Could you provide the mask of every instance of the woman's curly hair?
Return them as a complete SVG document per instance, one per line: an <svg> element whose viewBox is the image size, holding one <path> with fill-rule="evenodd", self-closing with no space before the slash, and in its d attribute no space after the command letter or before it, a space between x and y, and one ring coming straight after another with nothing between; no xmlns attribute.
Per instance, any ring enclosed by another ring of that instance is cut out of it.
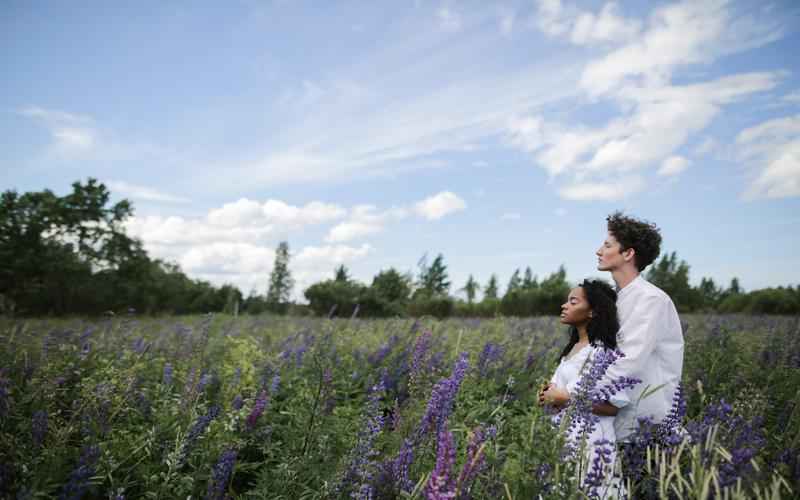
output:
<svg viewBox="0 0 800 500"><path fill-rule="evenodd" d="M607 349L615 349L617 345L617 333L619 329L619 323L616 304L617 294L615 290L605 282L601 280L587 280L583 281L579 286L583 288L588 302L593 314L587 326L587 331L590 344L595 345L600 344ZM578 332L576 326L571 326L569 342L560 355L559 359L563 358L568 355L579 340Z"/></svg>
<svg viewBox="0 0 800 500"><path fill-rule="evenodd" d="M659 228L653 223L626 216L618 210L607 217L607 229L617 240L621 245L621 252L630 248L635 250L634 259L637 269L641 272L658 257L662 240Z"/></svg>

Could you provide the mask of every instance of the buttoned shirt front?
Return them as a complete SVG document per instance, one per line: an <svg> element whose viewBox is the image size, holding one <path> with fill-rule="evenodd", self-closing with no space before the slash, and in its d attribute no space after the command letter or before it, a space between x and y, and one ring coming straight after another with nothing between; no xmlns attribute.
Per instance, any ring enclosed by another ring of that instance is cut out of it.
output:
<svg viewBox="0 0 800 500"><path fill-rule="evenodd" d="M615 379L623 376L641 379L641 383L612 397L609 402L619 409L614 424L618 441L626 441L637 426L639 417L650 416L657 422L664 418L671 408L674 394L681 379L684 349L684 342L681 324L674 304L666 293L640 276L636 278L618 292L617 306L620 328L617 338L619 349L626 355L611 365L606 373L606 378Z"/></svg>

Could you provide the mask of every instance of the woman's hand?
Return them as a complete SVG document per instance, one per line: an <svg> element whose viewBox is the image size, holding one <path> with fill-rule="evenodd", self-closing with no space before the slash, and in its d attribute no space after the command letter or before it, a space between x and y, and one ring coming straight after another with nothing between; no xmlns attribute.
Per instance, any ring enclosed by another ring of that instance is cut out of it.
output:
<svg viewBox="0 0 800 500"><path fill-rule="evenodd" d="M568 392L563 388L559 387L551 383L547 383L542 389L539 394L539 405L549 405L557 407L564 407L569 401L570 397Z"/></svg>

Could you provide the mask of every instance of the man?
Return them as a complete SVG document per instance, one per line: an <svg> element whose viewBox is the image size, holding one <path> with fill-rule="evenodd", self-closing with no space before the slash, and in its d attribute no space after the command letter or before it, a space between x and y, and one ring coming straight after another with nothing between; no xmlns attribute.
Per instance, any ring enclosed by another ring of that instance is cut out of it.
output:
<svg viewBox="0 0 800 500"><path fill-rule="evenodd" d="M612 380L623 376L641 379L640 384L611 398L610 403L619 409L615 419L615 431L618 442L625 443L637 427L639 417L651 416L656 423L663 419L671 408L673 396L681 379L684 345L682 329L675 306L667 294L641 276L642 271L656 259L660 252L661 236L658 228L653 224L615 212L607 218L608 235L596 254L598 258L598 270L610 272L618 288L617 308L620 324L617 347L626 355L609 367L606 376Z"/></svg>

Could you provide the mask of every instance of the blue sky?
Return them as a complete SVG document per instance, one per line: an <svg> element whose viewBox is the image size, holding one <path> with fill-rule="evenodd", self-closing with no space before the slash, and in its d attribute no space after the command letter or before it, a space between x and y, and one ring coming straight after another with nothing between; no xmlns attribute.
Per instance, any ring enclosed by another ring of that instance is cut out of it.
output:
<svg viewBox="0 0 800 500"><path fill-rule="evenodd" d="M564 264L572 281L597 274L593 252L605 237L605 215L619 208L661 226L665 251L675 251L690 264L693 283L705 275L727 284L735 275L747 289L800 283L800 63L800 5L790 1L581 2L528 0L523 2L139 2L135 4L4 2L0 9L0 189L66 191L72 182L92 176L107 183L115 197L132 199L137 213L127 226L154 256L177 261L190 276L264 291L278 241L289 240L298 298L304 287L328 276L342 262L363 282L389 266L413 272L421 255L443 253L456 290L471 272L482 284L495 272L504 286L513 269L529 267L542 278Z"/></svg>

